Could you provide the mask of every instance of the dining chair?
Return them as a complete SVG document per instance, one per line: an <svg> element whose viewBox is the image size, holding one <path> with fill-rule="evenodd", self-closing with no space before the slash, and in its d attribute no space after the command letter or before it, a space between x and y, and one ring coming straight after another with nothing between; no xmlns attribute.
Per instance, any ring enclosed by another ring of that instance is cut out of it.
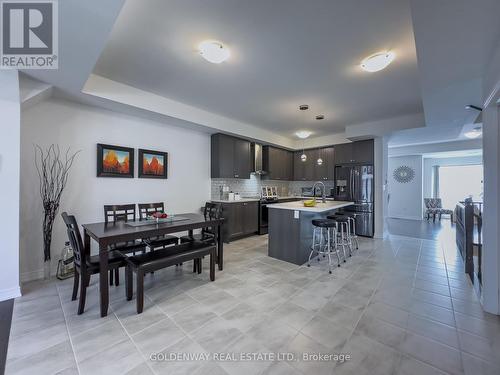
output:
<svg viewBox="0 0 500 375"><path fill-rule="evenodd" d="M196 234L192 234L180 237L181 243L191 242L195 241L202 242L207 242L211 243L215 242L217 231L217 227L205 227L207 228L202 228L201 232ZM222 206L220 203L206 202L206 203L203 209L203 214L206 220L213 220L220 219L222 212Z"/></svg>
<svg viewBox="0 0 500 375"><path fill-rule="evenodd" d="M171 245L177 245L179 242L179 238L175 236L169 235L162 235L144 239L143 238L143 242L150 247L151 251L158 248L164 248ZM147 220L149 216L155 213L165 213L164 202L159 202L157 203L138 203L139 215L139 220Z"/></svg>
<svg viewBox="0 0 500 375"><path fill-rule="evenodd" d="M74 279L72 295L72 300L76 300L80 286L80 294L77 314L79 315L84 312L86 296L86 290L90 282L91 275L99 273L99 255L92 256L85 251L82 240L79 228L76 219L73 215L68 215L65 211L61 215L66 225L68 237L74 253ZM119 251L110 251L108 261L110 273L110 278L116 270L126 265L125 258Z"/></svg>
<svg viewBox="0 0 500 375"><path fill-rule="evenodd" d="M105 223L108 224L112 223L132 221L136 219L136 208L135 204L127 204L123 205L104 205L104 213ZM111 249L118 251L125 255L131 253L134 255L138 252L144 253L146 249L146 245L144 243L136 241L125 241L127 242L122 242L111 245ZM115 285L119 285L119 272L116 268L114 276L114 281ZM113 273L110 277L110 285L113 285Z"/></svg>
<svg viewBox="0 0 500 375"><path fill-rule="evenodd" d="M195 234L191 233L185 236L180 237L180 242L183 243L198 242L212 245L216 246L217 238L217 227L205 227L207 228L202 228L201 232ZM206 203L203 209L203 214L206 220L211 220L220 219L222 215L222 206L220 203L206 202ZM201 259L195 259L193 266L193 272L201 272Z"/></svg>

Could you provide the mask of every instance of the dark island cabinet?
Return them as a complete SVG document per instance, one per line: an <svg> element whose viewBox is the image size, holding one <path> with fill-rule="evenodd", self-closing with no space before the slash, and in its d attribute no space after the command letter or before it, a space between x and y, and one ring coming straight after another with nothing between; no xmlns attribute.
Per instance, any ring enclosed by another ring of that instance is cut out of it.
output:
<svg viewBox="0 0 500 375"><path fill-rule="evenodd" d="M252 168L251 145L249 141L219 133L211 135L211 178L232 178L249 179Z"/></svg>
<svg viewBox="0 0 500 375"><path fill-rule="evenodd" d="M267 173L262 177L270 180L293 180L293 152L283 149L271 146L263 146L263 168Z"/></svg>
<svg viewBox="0 0 500 375"><path fill-rule="evenodd" d="M374 160L374 140L364 140L350 143L335 145L335 164L348 164L357 163L355 164L364 163L373 164Z"/></svg>
<svg viewBox="0 0 500 375"><path fill-rule="evenodd" d="M228 242L243 237L254 234L258 231L258 201L242 202L222 203L222 214L225 220L223 231L224 242Z"/></svg>

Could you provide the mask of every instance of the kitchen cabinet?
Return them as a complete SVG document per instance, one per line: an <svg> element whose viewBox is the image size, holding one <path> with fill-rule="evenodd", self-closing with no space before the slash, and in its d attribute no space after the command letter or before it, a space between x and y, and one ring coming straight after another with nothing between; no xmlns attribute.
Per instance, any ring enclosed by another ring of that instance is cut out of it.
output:
<svg viewBox="0 0 500 375"><path fill-rule="evenodd" d="M373 140L364 140L350 143L335 145L335 163L338 164L364 163L373 164L374 160L374 144Z"/></svg>
<svg viewBox="0 0 500 375"><path fill-rule="evenodd" d="M373 164L374 160L374 140L365 140L353 142L353 158L355 163L364 163Z"/></svg>
<svg viewBox="0 0 500 375"><path fill-rule="evenodd" d="M249 179L252 168L251 145L249 141L223 134L215 134L211 136L211 178L232 178Z"/></svg>
<svg viewBox="0 0 500 375"><path fill-rule="evenodd" d="M333 147L326 147L319 149L313 149L305 150L304 152L307 157L305 163L301 159L302 151L296 151L294 154L294 180L299 181L334 180L335 152ZM322 165L318 165L317 161L320 156L323 161Z"/></svg>
<svg viewBox="0 0 500 375"><path fill-rule="evenodd" d="M294 170L293 179L296 181L311 181L315 180L316 170L315 172L315 167L318 156L318 153L316 149L308 149L310 150L298 151L294 152ZM302 161L301 156L303 153L307 156L306 161Z"/></svg>
<svg viewBox="0 0 500 375"><path fill-rule="evenodd" d="M327 147L325 148L321 148L317 150L317 155L314 161L315 180L321 181L330 180L334 180L334 165L335 167L334 148L332 147ZM317 164L317 159L321 158L324 162L320 165Z"/></svg>
<svg viewBox="0 0 500 375"><path fill-rule="evenodd" d="M263 177L264 179L277 180L292 180L293 176L293 153L287 150L271 146L263 146L263 169L267 172Z"/></svg>
<svg viewBox="0 0 500 375"><path fill-rule="evenodd" d="M224 217L225 221L223 228L223 237L225 242L229 242L238 238L254 234L258 231L258 201L253 202L240 202L222 203L222 216Z"/></svg>

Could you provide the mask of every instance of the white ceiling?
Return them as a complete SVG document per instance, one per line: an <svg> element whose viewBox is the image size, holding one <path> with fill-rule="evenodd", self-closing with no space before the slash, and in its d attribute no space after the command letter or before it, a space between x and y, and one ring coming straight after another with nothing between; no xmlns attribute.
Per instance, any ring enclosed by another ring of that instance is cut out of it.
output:
<svg viewBox="0 0 500 375"><path fill-rule="evenodd" d="M317 0L255 0L251 1L203 0L127 0L121 12L93 72L98 75L236 120L288 136L300 129L310 129L317 136L341 132L349 125L423 111L409 0L369 0L347 1ZM233 56L227 62L217 65L208 63L196 53L196 44L205 39L216 39L228 44ZM367 55L386 49L395 51L397 58L386 70L372 74L362 71L358 64ZM298 105L308 103L311 110L299 113ZM327 118L321 122L313 119L316 114L324 114Z"/></svg>
<svg viewBox="0 0 500 375"><path fill-rule="evenodd" d="M391 135L390 147L461 140L464 130L473 123L477 113L463 109L466 104L480 105L485 94L481 78L494 53L500 53L500 1L496 0L352 0L309 0L238 1L218 0L106 0L66 0L59 3L60 69L51 71L27 70L23 72L56 88L54 92L82 102L138 115L180 126L193 126L211 132L222 131L293 148L296 143L295 130L307 128L315 132L315 145L339 143L347 137ZM209 38L220 39L230 47L233 55L229 61L220 65L209 64L195 53L198 41ZM371 75L360 70L359 61L370 53L385 49L396 51L397 59L385 70ZM307 102L312 108L307 113L297 111L297 106ZM325 114L327 119L319 122L312 119L318 113Z"/></svg>

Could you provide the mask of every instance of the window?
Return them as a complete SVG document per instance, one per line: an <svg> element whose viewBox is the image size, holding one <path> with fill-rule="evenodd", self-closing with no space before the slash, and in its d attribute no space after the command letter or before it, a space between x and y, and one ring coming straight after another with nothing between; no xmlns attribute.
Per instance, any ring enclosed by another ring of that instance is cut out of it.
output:
<svg viewBox="0 0 500 375"><path fill-rule="evenodd" d="M443 207L453 209L458 202L464 200L465 198L472 197L473 201L483 201L483 165L463 165L461 166L441 166L439 169L439 197L442 199Z"/></svg>

